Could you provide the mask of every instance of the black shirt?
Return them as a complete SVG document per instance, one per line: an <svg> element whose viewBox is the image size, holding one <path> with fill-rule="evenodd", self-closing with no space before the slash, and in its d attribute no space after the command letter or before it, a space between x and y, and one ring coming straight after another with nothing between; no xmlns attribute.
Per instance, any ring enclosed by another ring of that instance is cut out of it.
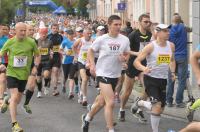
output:
<svg viewBox="0 0 200 132"><path fill-rule="evenodd" d="M137 30L136 30L131 33L130 33L128 37L130 41L130 45L131 51L138 52L139 52L140 48L140 43L143 42L150 42L152 34L150 34L152 33L148 31L147 30L146 35L143 35L139 30L138 28Z"/></svg>
<svg viewBox="0 0 200 132"><path fill-rule="evenodd" d="M52 33L48 35L47 38L52 42L53 48L53 53L54 51L53 57L59 57L59 53L58 50L60 46L61 42L62 44L63 38L60 34L57 34L59 33L53 34Z"/></svg>

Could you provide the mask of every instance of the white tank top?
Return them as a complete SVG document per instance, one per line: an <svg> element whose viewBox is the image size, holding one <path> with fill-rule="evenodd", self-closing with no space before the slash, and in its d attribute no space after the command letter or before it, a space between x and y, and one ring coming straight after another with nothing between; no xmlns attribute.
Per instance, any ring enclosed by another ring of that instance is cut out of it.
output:
<svg viewBox="0 0 200 132"><path fill-rule="evenodd" d="M148 56L147 55L146 61L147 59L147 67L151 68L152 69L150 73L146 74L149 76L156 78L167 79L168 77L169 65L171 60L172 52L171 48L170 43L169 41L165 42L167 43L165 47L162 47L157 44L156 41L153 41L152 43L154 48L152 53Z"/></svg>
<svg viewBox="0 0 200 132"><path fill-rule="evenodd" d="M87 52L90 47L91 47L92 43L91 39L90 41L86 41L84 37L83 38L82 37L80 42L81 44L80 51L78 57L78 62L80 62L85 65L86 64L87 56Z"/></svg>

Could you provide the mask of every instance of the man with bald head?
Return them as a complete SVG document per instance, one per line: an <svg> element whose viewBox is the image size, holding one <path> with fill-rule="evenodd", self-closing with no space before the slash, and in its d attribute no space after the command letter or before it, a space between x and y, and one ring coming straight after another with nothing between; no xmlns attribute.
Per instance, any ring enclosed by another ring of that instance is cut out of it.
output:
<svg viewBox="0 0 200 132"><path fill-rule="evenodd" d="M30 73L31 64L33 56L33 55L38 56L39 56L39 52L37 48L37 46L34 40L28 37L26 37L26 24L21 22L16 24L16 36L8 40L2 48L0 52L0 57L4 55L6 53L8 53L8 65L6 70L7 82L7 88L9 89L11 97L10 98L6 97L4 98L4 102L2 107L1 108L1 113L5 113L7 110L8 106L9 106L12 124L12 131L15 132L23 132L23 130L19 125L16 118L17 108L17 106L20 102L23 92L24 92L28 77ZM36 58L35 65L33 72L34 73L38 72L36 68L39 62ZM0 65L0 71L4 70L5 66L4 65Z"/></svg>

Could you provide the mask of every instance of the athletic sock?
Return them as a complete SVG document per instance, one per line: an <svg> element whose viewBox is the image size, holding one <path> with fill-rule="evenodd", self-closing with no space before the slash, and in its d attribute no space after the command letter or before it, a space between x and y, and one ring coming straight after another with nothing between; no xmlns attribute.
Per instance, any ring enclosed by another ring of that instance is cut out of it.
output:
<svg viewBox="0 0 200 132"><path fill-rule="evenodd" d="M50 79L49 78L45 78L44 81L45 82L44 86L47 87L48 87L48 86Z"/></svg>
<svg viewBox="0 0 200 132"><path fill-rule="evenodd" d="M38 90L40 93L42 89L42 82L37 82Z"/></svg>
<svg viewBox="0 0 200 132"><path fill-rule="evenodd" d="M153 132L158 132L158 130L160 119L161 118L160 115L152 115L151 113L151 125Z"/></svg>
<svg viewBox="0 0 200 132"><path fill-rule="evenodd" d="M26 96L24 105L28 105L31 99L34 92L29 90L26 90Z"/></svg>

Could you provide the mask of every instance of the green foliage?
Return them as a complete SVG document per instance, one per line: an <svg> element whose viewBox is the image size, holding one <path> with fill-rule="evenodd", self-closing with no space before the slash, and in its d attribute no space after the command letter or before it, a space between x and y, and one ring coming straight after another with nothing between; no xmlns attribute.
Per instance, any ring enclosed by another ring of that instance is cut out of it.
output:
<svg viewBox="0 0 200 132"><path fill-rule="evenodd" d="M21 6L21 4L23 0L0 0L0 23L11 23L11 20L13 20L15 13L16 9Z"/></svg>
<svg viewBox="0 0 200 132"><path fill-rule="evenodd" d="M88 0L78 0L78 1L77 5L78 13L79 16L88 17L87 8L88 7L86 7L89 2Z"/></svg>

